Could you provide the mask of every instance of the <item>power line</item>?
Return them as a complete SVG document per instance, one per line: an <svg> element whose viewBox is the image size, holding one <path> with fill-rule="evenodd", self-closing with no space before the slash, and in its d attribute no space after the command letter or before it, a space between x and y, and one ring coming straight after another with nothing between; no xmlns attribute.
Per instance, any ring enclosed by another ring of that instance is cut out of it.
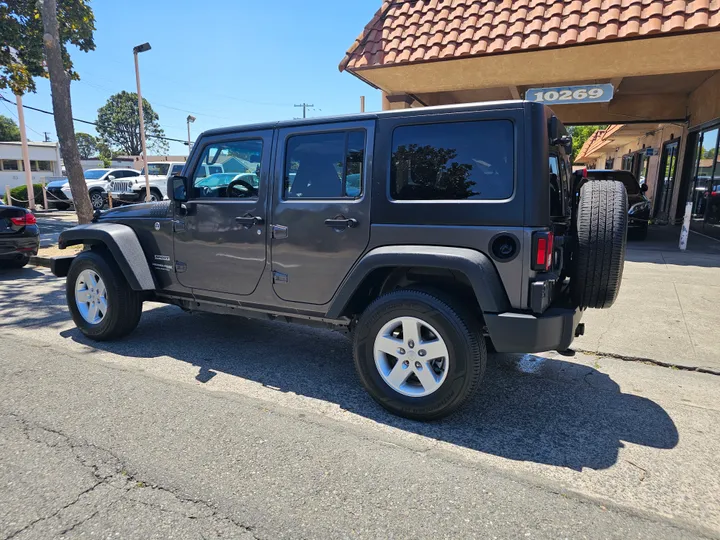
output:
<svg viewBox="0 0 720 540"><path fill-rule="evenodd" d="M9 108L5 103L3 103L4 107L9 111L9 113L19 121L19 119L16 113ZM44 136L42 134L25 123L25 127L40 136ZM5 99L4 96L3 99Z"/></svg>
<svg viewBox="0 0 720 540"><path fill-rule="evenodd" d="M307 118L306 117L306 113L308 108L310 108L314 107L314 105L303 102L302 104L295 104L294 107L301 107L303 110L303 119Z"/></svg>
<svg viewBox="0 0 720 540"><path fill-rule="evenodd" d="M152 135L147 135L147 138L159 139L168 141L177 142L187 145L187 141L180 139L166 137L162 136ZM23 108L28 109L50 115L54 115L54 112L48 111L23 104ZM98 123L80 119L74 118L72 119L74 122L78 122L94 126L97 126ZM0 94L0 99L6 102L16 106L18 105L14 102L1 95ZM39 135L43 136L36 131L32 130Z"/></svg>

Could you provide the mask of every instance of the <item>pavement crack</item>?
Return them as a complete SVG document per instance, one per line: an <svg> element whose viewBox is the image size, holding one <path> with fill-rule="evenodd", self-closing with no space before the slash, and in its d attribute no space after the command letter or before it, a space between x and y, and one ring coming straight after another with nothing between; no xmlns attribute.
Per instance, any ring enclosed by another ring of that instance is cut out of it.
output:
<svg viewBox="0 0 720 540"><path fill-rule="evenodd" d="M693 351L693 355L697 360L697 354L690 330L687 321L679 295L675 281L672 283L674 292L675 292L678 303L686 332L691 346Z"/></svg>
<svg viewBox="0 0 720 540"><path fill-rule="evenodd" d="M626 462L640 470L641 472L640 482L644 481L648 473L646 469L640 466L629 460L625 460Z"/></svg>
<svg viewBox="0 0 720 540"><path fill-rule="evenodd" d="M40 523L60 516L62 512L72 507L99 487L105 485L112 489L122 491L121 495L108 504L104 504L82 519L65 527L58 535L63 535L97 516L102 510L106 510L124 499L165 513L175 514L191 520L207 519L226 523L251 535L257 540L261 540L254 532L254 527L244 524L232 517L224 514L212 504L204 500L187 496L165 487L141 479L128 471L120 457L106 449L85 441L77 441L61 431L31 422L14 413L3 413L2 415L18 423L24 436L31 441L54 449L67 448L79 464L89 469L95 479L93 484L79 493L72 500L51 513L36 519L2 539L10 540ZM193 505L200 508L168 509L159 504L136 497L131 494L145 490L166 493L182 505ZM33 430L59 437L57 441L47 440Z"/></svg>

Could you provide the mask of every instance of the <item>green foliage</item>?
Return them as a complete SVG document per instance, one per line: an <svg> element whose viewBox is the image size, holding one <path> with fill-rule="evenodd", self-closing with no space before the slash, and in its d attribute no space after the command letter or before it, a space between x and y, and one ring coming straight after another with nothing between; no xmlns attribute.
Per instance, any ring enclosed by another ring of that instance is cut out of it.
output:
<svg viewBox="0 0 720 540"><path fill-rule="evenodd" d="M608 125L584 125L582 126L573 126L568 128L569 133L573 139L573 148L572 159L574 160L585 143L592 134L601 129L607 129Z"/></svg>
<svg viewBox="0 0 720 540"><path fill-rule="evenodd" d="M0 48L0 89L10 88L14 94L24 94L28 92L35 92L36 88L33 77L49 77L44 65L43 36L44 31L37 0L0 0L0 34L2 41ZM73 64L67 49L67 43L77 46L81 51L86 52L95 49L93 34L95 29L93 12L89 4L89 0L58 0L58 19L60 32L61 52L64 65L72 80L78 80L79 76L73 69Z"/></svg>
<svg viewBox="0 0 720 540"><path fill-rule="evenodd" d="M97 156L99 151L97 138L87 133L77 132L76 137L80 158L86 160Z"/></svg>
<svg viewBox="0 0 720 540"><path fill-rule="evenodd" d="M0 115L0 141L21 141L20 131L18 126L11 118L4 116Z"/></svg>
<svg viewBox="0 0 720 540"><path fill-rule="evenodd" d="M142 151L140 132L138 97L136 93L123 91L110 97L107 103L98 110L98 115L96 129L104 141L111 149L119 151L127 155L140 155ZM159 117L147 100L143 98L143 110L145 126L146 141L149 150L164 153L170 148L167 142L155 137L164 137L164 132L159 123Z"/></svg>
<svg viewBox="0 0 720 540"><path fill-rule="evenodd" d="M6 200L6 196L3 196L3 200L6 204L10 204L12 206L27 208L30 203L22 201L28 201L28 194L26 185L14 187L10 191L10 195L13 203L8 203ZM42 184L33 184L33 189L36 205L43 205L43 199Z"/></svg>

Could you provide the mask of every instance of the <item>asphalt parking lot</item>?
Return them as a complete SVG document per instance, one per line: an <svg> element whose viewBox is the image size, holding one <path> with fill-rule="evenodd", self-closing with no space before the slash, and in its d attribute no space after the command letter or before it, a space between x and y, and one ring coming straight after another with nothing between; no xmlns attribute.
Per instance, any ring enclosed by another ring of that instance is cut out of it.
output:
<svg viewBox="0 0 720 540"><path fill-rule="evenodd" d="M281 538L355 537L642 538L717 537L720 533L720 464L717 459L720 419L717 376L585 355L493 355L481 393L462 411L441 422L424 424L392 417L372 401L355 380L348 339L335 332L268 322L188 314L169 306L148 304L137 332L120 343L87 342L73 326L65 308L63 282L41 269L27 268L18 273L0 275L0 422L0 538L88 537L159 538Z"/></svg>

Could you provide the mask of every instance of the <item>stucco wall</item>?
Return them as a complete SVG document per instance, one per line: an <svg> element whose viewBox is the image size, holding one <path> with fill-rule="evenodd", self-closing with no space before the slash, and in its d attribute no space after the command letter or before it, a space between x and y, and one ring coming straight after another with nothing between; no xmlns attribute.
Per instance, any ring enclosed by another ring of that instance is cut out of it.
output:
<svg viewBox="0 0 720 540"><path fill-rule="evenodd" d="M703 83L703 84L690 94L688 102L688 110L690 118L689 122L690 128L718 118L720 118L720 72L718 72Z"/></svg>

